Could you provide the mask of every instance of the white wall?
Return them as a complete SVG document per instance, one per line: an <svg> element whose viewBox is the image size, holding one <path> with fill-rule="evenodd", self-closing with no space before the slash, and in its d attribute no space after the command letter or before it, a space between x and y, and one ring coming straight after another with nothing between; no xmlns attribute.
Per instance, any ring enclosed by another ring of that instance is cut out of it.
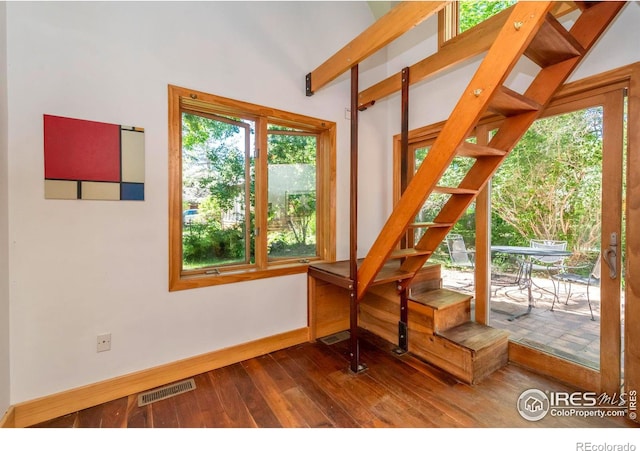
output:
<svg viewBox="0 0 640 451"><path fill-rule="evenodd" d="M9 267L8 244L8 221L7 217L8 203L8 181L7 160L8 156L7 139L7 91L5 82L0 82L0 418L10 405L10 375L9 342L10 334L9 311ZM6 5L3 1L0 5L0 80L6 80L7 65L6 54Z"/></svg>
<svg viewBox="0 0 640 451"><path fill-rule="evenodd" d="M615 20L609 27L606 33L598 42L569 79L570 82L592 75L640 61L640 48L638 44L640 40L640 1L630 1L624 7Z"/></svg>
<svg viewBox="0 0 640 451"><path fill-rule="evenodd" d="M349 77L342 77L312 97L305 97L305 76L373 22L366 2L67 2L8 2L9 215L11 274L11 404L306 326L306 275L300 275L168 293L167 84L172 84L338 122L338 256L348 257L348 201L349 127L343 109L349 105ZM146 144L146 198L144 202L45 201L43 193L43 113L144 127ZM112 351L96 353L96 334L112 332ZM372 153L379 153L384 141L370 143L363 139ZM372 65L372 72L385 67Z"/></svg>

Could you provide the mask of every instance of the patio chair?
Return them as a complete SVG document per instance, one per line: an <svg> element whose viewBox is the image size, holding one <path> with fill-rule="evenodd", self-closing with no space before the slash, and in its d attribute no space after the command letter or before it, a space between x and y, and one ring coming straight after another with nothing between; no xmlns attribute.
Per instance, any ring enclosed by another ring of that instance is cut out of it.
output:
<svg viewBox="0 0 640 451"><path fill-rule="evenodd" d="M473 252L467 250L463 237L459 234L448 234L446 238L446 242L451 260L452 266L474 268L474 256Z"/></svg>
<svg viewBox="0 0 640 451"><path fill-rule="evenodd" d="M536 257L534 255L531 259L531 270L545 271L549 273L554 270L562 270L565 261L565 257L545 256ZM549 240L542 240L532 239L530 242L530 247L535 248L540 248L562 250L566 250L567 246L567 241Z"/></svg>
<svg viewBox="0 0 640 451"><path fill-rule="evenodd" d="M556 283L552 276L564 270L564 262L566 257L548 256L538 256L533 255L518 259L519 267L520 280L525 281L525 287L529 284L533 285L537 289L549 293L554 297L554 303L557 299L557 294ZM535 239L530 239L530 248L536 248L558 250L566 250L567 245L566 241ZM546 288L535 282L532 273L536 271L539 272L544 272L546 276L551 282L553 286L552 290Z"/></svg>
<svg viewBox="0 0 640 451"><path fill-rule="evenodd" d="M565 268L567 271L556 274L551 277L558 282L558 290L560 282L568 284L567 295L565 305L568 304L571 294L571 288L572 284L576 284L585 285L587 289L587 300L591 315L591 319L595 321L590 300L589 290L591 286L599 287L601 276L601 254L599 254L596 260L591 266L585 265ZM578 273L580 269L590 268L591 268L590 272L586 275ZM551 309L552 312L553 310L555 302L555 297ZM556 298L558 298L558 294L556 291Z"/></svg>

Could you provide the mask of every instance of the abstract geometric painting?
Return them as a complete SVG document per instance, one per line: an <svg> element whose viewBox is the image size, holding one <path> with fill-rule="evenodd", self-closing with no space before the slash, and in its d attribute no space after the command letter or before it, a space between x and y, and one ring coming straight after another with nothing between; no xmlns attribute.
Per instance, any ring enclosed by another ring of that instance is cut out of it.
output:
<svg viewBox="0 0 640 451"><path fill-rule="evenodd" d="M118 200L144 200L144 129L140 128L48 115L44 115L44 154L45 176L45 199Z"/></svg>

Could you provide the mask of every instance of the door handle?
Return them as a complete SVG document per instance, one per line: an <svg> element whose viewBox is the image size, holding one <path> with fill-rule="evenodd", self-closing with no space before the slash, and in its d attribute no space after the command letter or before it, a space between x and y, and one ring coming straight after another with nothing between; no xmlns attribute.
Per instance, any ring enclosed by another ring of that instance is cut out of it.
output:
<svg viewBox="0 0 640 451"><path fill-rule="evenodd" d="M614 280L617 276L617 233L611 233L609 247L605 250L604 255L604 260L609 268L610 272L610 278Z"/></svg>

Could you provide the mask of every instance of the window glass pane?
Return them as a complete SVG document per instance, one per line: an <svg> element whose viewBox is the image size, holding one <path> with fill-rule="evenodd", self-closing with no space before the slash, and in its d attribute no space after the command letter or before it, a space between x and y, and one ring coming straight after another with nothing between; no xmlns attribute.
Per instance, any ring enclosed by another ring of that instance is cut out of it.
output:
<svg viewBox="0 0 640 451"><path fill-rule="evenodd" d="M414 220L415 223L432 222L434 215L435 217L434 210L438 206L434 203L434 199L430 196L420 210ZM425 146L415 150L414 155L414 165L415 171L417 171L426 157L426 156L431 146ZM417 243L424 233L425 229L423 228L415 228L413 231L413 241Z"/></svg>
<svg viewBox="0 0 640 451"><path fill-rule="evenodd" d="M253 145L253 123L234 119L209 115L205 116L183 113L182 118L183 239L183 269L194 269L213 266L252 263L251 212L253 170L251 152Z"/></svg>
<svg viewBox="0 0 640 451"><path fill-rule="evenodd" d="M268 137L268 253L270 259L315 257L317 253L316 246L316 165L317 136L271 125Z"/></svg>
<svg viewBox="0 0 640 451"><path fill-rule="evenodd" d="M483 21L503 10L516 3L515 0L494 1L490 0L478 1L472 0L459 2L459 32L461 33L473 27Z"/></svg>
<svg viewBox="0 0 640 451"><path fill-rule="evenodd" d="M492 244L529 246L534 241L563 242L572 255L554 265L534 265L523 285L510 286L492 292L490 325L509 331L511 340L595 369L600 366L600 293L597 281L591 278L600 255L601 220L603 179L602 167L604 120L604 108L597 106L539 119L534 122L495 174L492 184ZM494 273L500 274L502 280L511 281L525 259L496 253L492 262ZM534 301L536 306L530 313L513 320L514 316L526 311L523 307ZM529 294L522 286L532 288Z"/></svg>

